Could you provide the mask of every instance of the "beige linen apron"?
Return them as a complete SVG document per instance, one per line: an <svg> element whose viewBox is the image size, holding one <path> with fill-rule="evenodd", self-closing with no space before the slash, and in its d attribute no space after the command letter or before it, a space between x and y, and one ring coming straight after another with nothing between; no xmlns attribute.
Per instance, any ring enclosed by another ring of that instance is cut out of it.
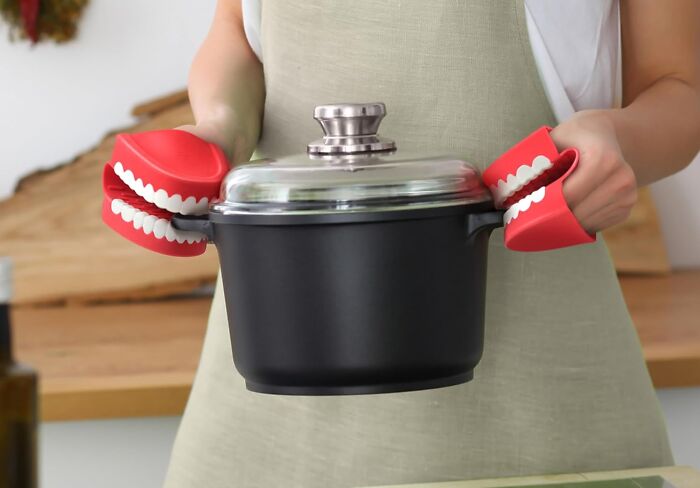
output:
<svg viewBox="0 0 700 488"><path fill-rule="evenodd" d="M458 386L418 392L348 397L288 397L249 393L233 366L222 289L217 286L201 362L173 452L166 487L340 487L658 466L672 463L664 425L635 334L604 242L537 254L516 253L504 249L502 230L492 234L489 253L485 353L472 382ZM539 79L529 45L522 1L420 1L263 0L262 29L267 95L260 155L275 156L303 151L307 142L319 137L319 128L310 116L314 105L331 102L385 101L389 112L381 128L405 149L457 154L483 167L514 143L542 124L555 124Z"/></svg>

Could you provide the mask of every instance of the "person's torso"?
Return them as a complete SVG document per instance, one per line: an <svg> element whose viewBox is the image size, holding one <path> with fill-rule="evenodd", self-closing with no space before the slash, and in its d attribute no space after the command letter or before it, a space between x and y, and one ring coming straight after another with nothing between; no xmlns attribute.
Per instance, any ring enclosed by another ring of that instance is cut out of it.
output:
<svg viewBox="0 0 700 488"><path fill-rule="evenodd" d="M529 39L538 71L551 106L559 122L564 120L577 110L611 107L618 103L621 97L619 42L619 0L524 0ZM242 0L243 23L247 39L252 49L262 61L262 51L260 33L262 0Z"/></svg>
<svg viewBox="0 0 700 488"><path fill-rule="evenodd" d="M396 139L400 149L446 152L456 154L483 168L509 147L540 126L555 122L536 69L529 43L522 2L465 2L446 0L436 2L372 1L338 2L328 0L295 4L266 0L262 6L262 32L266 99L262 137L258 149L260 155L273 157L303 151L306 143L318 137L319 128L311 116L314 106L325 103L383 101L389 113L382 124L382 132Z"/></svg>
<svg viewBox="0 0 700 488"><path fill-rule="evenodd" d="M171 488L197 485L250 487L279 486L312 488L370 486L544 473L593 471L670 463L670 453L641 351L603 242L540 253L516 253L503 248L503 232L497 231L490 236L483 357L470 382L446 388L389 394L326 397L263 395L246 391L243 379L233 368L222 286L218 285L201 362L176 444L167 486ZM389 111L379 131L396 140L399 148L430 153L455 153L482 167L538 126L555 122L529 47L524 7L522 1L413 1L265 0L262 6L262 41L267 94L259 155L275 157L304 151L307 143L318 138L320 129L311 116L315 105L332 102L384 101Z"/></svg>

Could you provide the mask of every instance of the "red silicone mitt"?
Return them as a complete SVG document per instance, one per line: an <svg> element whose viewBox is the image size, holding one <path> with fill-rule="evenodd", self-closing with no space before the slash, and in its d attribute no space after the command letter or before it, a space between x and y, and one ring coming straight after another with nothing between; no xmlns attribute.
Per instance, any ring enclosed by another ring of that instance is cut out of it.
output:
<svg viewBox="0 0 700 488"><path fill-rule="evenodd" d="M582 227L567 205L562 192L563 181L575 170L580 155L576 149L567 149L560 154L549 134L552 128L542 127L517 144L493 162L483 175L484 182L491 190L497 207L507 209L504 216L505 230L505 246L511 250L522 251L541 251L594 242L596 237L587 233Z"/></svg>
<svg viewBox="0 0 700 488"><path fill-rule="evenodd" d="M131 134L117 134L111 161L104 166L103 179L104 198L102 214L104 222L124 237L150 250L173 256L192 256L201 254L205 251L207 243L206 237L199 233L176 230L170 224L171 216L176 213L187 215L206 214L211 201L218 196L220 184L228 170L226 158L218 146L207 142L187 132L178 130L162 130Z"/></svg>

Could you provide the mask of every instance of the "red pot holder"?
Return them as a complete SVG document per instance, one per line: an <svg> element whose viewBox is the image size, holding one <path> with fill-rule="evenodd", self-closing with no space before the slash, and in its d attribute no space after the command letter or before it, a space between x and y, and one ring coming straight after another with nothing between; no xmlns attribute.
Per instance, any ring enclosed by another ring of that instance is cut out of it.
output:
<svg viewBox="0 0 700 488"><path fill-rule="evenodd" d="M505 246L509 249L517 251L541 251L594 242L596 237L587 233L582 227L568 206L562 192L563 181L575 170L579 160L579 153L574 147L559 153L549 134L552 129L548 127L542 127L514 146L496 160L483 173L483 181L490 189L497 207L507 209L504 216L505 232Z"/></svg>
<svg viewBox="0 0 700 488"><path fill-rule="evenodd" d="M111 161L105 165L103 173L103 188L104 196L102 214L104 222L114 230L131 241L153 251L174 256L194 256L206 252L207 239L203 234L178 230L171 227L170 220L175 213L187 215L207 214L210 201L218 196L220 184L229 169L226 157L217 145L207 142L187 132L178 130L162 130L131 134L117 134Z"/></svg>

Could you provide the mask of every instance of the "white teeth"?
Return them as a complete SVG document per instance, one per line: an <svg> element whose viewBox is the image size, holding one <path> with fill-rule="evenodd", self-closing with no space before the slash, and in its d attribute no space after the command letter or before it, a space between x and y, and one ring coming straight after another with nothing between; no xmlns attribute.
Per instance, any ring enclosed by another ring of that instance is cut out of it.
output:
<svg viewBox="0 0 700 488"><path fill-rule="evenodd" d="M518 181L516 175L509 174L507 177L507 181L506 184L511 187L514 187L518 185Z"/></svg>
<svg viewBox="0 0 700 488"><path fill-rule="evenodd" d="M533 203L537 203L541 202L544 198L546 189L545 188L547 187L542 186L537 190L530 195L531 199Z"/></svg>
<svg viewBox="0 0 700 488"><path fill-rule="evenodd" d="M551 161L546 156L541 155L534 157L532 166L537 174L540 174L546 170L552 167Z"/></svg>
<svg viewBox="0 0 700 488"><path fill-rule="evenodd" d="M118 199L114 199L111 203L111 211L115 214L120 214L122 208L125 203L122 200Z"/></svg>
<svg viewBox="0 0 700 488"><path fill-rule="evenodd" d="M122 219L126 222L131 222L133 219L136 212L136 208L129 206L128 208L124 208L121 212Z"/></svg>
<svg viewBox="0 0 700 488"><path fill-rule="evenodd" d="M134 177L133 173L129 170L126 170L122 175L122 179L127 185L131 187L135 185Z"/></svg>
<svg viewBox="0 0 700 488"><path fill-rule="evenodd" d="M114 199L111 203L111 211L116 215L120 216L124 222L131 222L135 230L141 229L146 235L153 233L155 238L160 239L164 237L170 242L177 240L178 244L186 242L190 244L201 242L207 238L201 233L189 231L181 231L173 228L170 222L166 219L156 217L134 207L120 199Z"/></svg>
<svg viewBox="0 0 700 488"><path fill-rule="evenodd" d="M158 218L150 214L145 217L143 221L142 228L143 232L147 235L151 233Z"/></svg>
<svg viewBox="0 0 700 488"><path fill-rule="evenodd" d="M153 231L154 236L158 239L162 239L165 235L168 225L168 220L160 218L156 221L154 226Z"/></svg>
<svg viewBox="0 0 700 488"><path fill-rule="evenodd" d="M502 180L503 179L499 180L497 186L493 186L492 185L491 190L498 202L501 198L501 197L509 192L509 189L506 183L506 182Z"/></svg>
<svg viewBox="0 0 700 488"><path fill-rule="evenodd" d="M147 201L150 203L154 203L154 196L155 192L153 187L151 184L147 184L144 188L143 192L144 193L139 196L141 196Z"/></svg>
<svg viewBox="0 0 700 488"><path fill-rule="evenodd" d="M153 203L157 206L163 209L167 209L167 208L169 202L169 198L167 192L162 189L158 189L155 194Z"/></svg>
<svg viewBox="0 0 700 488"><path fill-rule="evenodd" d="M174 228L168 223L165 234L165 238L170 242L174 241L176 238L176 232Z"/></svg>
<svg viewBox="0 0 700 488"><path fill-rule="evenodd" d="M506 176L506 181L500 179L496 185L492 185L490 189L493 195L497 206L501 206L503 202L537 177L553 166L549 158L543 155L538 155L532 161L532 165L523 165L518 168L515 175L511 174Z"/></svg>
<svg viewBox="0 0 700 488"><path fill-rule="evenodd" d="M176 194L171 197L167 199L166 208L169 212L177 213L181 210L182 206L182 197L178 194ZM167 193L166 196L167 198Z"/></svg>
<svg viewBox="0 0 700 488"><path fill-rule="evenodd" d="M504 217L505 224L507 225L514 219L518 217L519 213L518 203L517 205L517 203L513 205L505 212Z"/></svg>
<svg viewBox="0 0 700 488"><path fill-rule="evenodd" d="M182 203L181 212L181 213L185 215L189 215L191 214L196 210L197 206L197 201L195 197L194 196L190 196Z"/></svg>
<svg viewBox="0 0 700 488"><path fill-rule="evenodd" d="M508 224L519 216L520 212L524 212L528 210L533 203L538 203L542 201L545 195L545 187L543 186L514 204L505 212L504 217L505 223Z"/></svg>
<svg viewBox="0 0 700 488"><path fill-rule="evenodd" d="M147 213L143 211L138 211L134 216L133 221L133 225L136 230L141 229L142 227L144 218L148 215Z"/></svg>
<svg viewBox="0 0 700 488"><path fill-rule="evenodd" d="M196 197L192 196L184 198L179 194L175 194L171 196L163 189L155 189L151 183L145 184L141 178L137 179L131 170L125 169L121 162L114 163L114 171L121 180L138 195L146 201L170 212L186 215L201 215L207 213L209 201L207 197L202 197L198 203Z"/></svg>
<svg viewBox="0 0 700 488"><path fill-rule="evenodd" d="M175 240L179 243L194 243L202 241L206 237L198 232L190 231L186 231L178 230L173 228L171 223L169 221L168 223L165 234L166 239L170 241Z"/></svg>
<svg viewBox="0 0 700 488"><path fill-rule="evenodd" d="M516 175L519 181L531 181L534 177L534 170L531 166L523 165L518 168Z"/></svg>
<svg viewBox="0 0 700 488"><path fill-rule="evenodd" d="M207 197L202 197L197 204L192 212L195 215L200 215L208 212L209 200Z"/></svg>

